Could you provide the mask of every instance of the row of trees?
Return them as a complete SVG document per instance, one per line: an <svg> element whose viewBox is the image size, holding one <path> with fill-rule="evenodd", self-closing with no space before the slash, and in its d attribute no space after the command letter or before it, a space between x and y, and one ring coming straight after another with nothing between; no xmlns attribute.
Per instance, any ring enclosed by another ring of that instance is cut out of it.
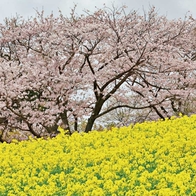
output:
<svg viewBox="0 0 196 196"><path fill-rule="evenodd" d="M45 18L43 12L37 13L36 17L28 20L18 17L5 20L5 24L0 24L0 128L2 132L2 140L8 132L19 129L21 138L27 132L39 138L46 134L53 134L60 124L71 133L78 130L79 125L83 123L84 132L92 131L94 123L99 119L108 118L110 113L110 119L117 114L121 116L121 122L126 118L125 124L131 121L138 121L169 117L173 115L194 113L196 78L196 65L195 58L196 40L195 19L186 16L184 20L169 20L164 16L159 16L153 7L147 12L141 15L134 11L126 14L125 7L115 8L102 8L93 13L88 12L78 17L73 8L69 18L63 16L61 11L58 18L51 15ZM127 120L128 113L133 115Z"/></svg>

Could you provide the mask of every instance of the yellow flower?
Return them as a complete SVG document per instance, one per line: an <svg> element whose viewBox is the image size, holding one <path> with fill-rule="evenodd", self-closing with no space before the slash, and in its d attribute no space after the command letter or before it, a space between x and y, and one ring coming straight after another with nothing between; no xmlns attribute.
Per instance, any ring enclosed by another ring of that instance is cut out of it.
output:
<svg viewBox="0 0 196 196"><path fill-rule="evenodd" d="M22 195L26 194L39 196L60 194L70 196L74 194L83 195L104 195L108 194L119 195L132 195L136 196L147 195L184 195L188 192L194 194L196 179L194 172L196 169L195 162L196 138L196 114L189 117L173 118L170 120L139 123L133 126L118 128L112 128L112 131L105 131L101 132L93 131L88 134L84 134L75 133L71 136L64 135L64 131L55 138L46 140L40 139L32 139L27 141L8 144L4 143L0 144L0 150L2 159L0 163L0 194L5 195Z"/></svg>

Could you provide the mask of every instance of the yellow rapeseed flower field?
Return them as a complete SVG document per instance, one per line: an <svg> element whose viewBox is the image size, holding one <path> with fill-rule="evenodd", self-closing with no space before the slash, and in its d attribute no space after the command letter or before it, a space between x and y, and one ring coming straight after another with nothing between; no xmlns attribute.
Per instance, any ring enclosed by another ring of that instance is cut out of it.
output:
<svg viewBox="0 0 196 196"><path fill-rule="evenodd" d="M63 131L55 138L46 140L41 139L18 142L14 142L10 144L4 143L0 144L0 152L1 156L0 169L0 195L3 196L92 196L163 196L173 196L196 195L196 114L189 117L174 118L170 120L139 123L128 127L114 128L101 132L93 131L87 134L83 133L75 133L68 137Z"/></svg>

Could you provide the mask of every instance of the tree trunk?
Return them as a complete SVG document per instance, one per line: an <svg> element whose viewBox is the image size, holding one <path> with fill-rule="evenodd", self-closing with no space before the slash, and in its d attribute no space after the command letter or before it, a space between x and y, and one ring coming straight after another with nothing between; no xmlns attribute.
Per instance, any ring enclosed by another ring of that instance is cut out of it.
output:
<svg viewBox="0 0 196 196"><path fill-rule="evenodd" d="M93 114L88 120L85 130L86 133L90 132L92 129L96 118Z"/></svg>
<svg viewBox="0 0 196 196"><path fill-rule="evenodd" d="M62 129L63 128L64 130L68 130L68 132L71 136L71 131L69 125L67 114L67 110L64 110L64 112L60 114L61 119L63 123Z"/></svg>
<svg viewBox="0 0 196 196"><path fill-rule="evenodd" d="M3 143L4 142L3 137L3 132L0 136L0 142Z"/></svg>
<svg viewBox="0 0 196 196"><path fill-rule="evenodd" d="M74 114L73 117L74 115L74 131L78 131L78 120L77 115Z"/></svg>
<svg viewBox="0 0 196 196"><path fill-rule="evenodd" d="M86 133L90 132L92 129L95 121L100 112L103 105L105 101L104 99L100 98L96 103L95 107L92 113L87 122L87 124L85 130Z"/></svg>
<svg viewBox="0 0 196 196"><path fill-rule="evenodd" d="M165 120L165 118L158 110L155 106L152 106L152 107L161 119Z"/></svg>
<svg viewBox="0 0 196 196"><path fill-rule="evenodd" d="M26 122L29 129L29 133L30 132L35 136L38 138L41 138L41 135L35 131L32 127L32 124L27 122Z"/></svg>

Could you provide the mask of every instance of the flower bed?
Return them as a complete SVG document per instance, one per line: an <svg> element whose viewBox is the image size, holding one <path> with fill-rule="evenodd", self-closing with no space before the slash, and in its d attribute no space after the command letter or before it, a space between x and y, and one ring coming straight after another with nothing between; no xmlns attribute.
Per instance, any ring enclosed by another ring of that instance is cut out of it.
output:
<svg viewBox="0 0 196 196"><path fill-rule="evenodd" d="M38 196L49 195L60 196L65 195L82 196L123 195L130 196L153 195L166 196L173 195L196 195L196 175L196 114L190 117L174 118L170 120L151 122L147 122L127 127L115 128L101 132L93 131L87 134L83 133L75 133L71 136L67 136L62 131L56 138L45 140L41 139L17 142L9 144L5 143L0 144L1 161L0 164L0 195L6 195L13 196L18 195L23 196Z"/></svg>

